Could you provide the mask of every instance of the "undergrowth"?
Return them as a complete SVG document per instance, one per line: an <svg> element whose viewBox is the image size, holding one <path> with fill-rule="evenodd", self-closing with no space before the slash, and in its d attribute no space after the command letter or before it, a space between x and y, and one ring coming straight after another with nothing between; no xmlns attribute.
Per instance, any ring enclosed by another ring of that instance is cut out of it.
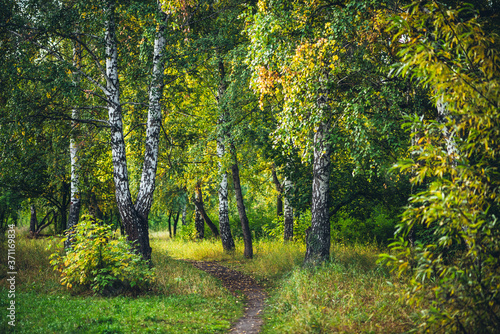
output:
<svg viewBox="0 0 500 334"><path fill-rule="evenodd" d="M162 246L173 258L186 258L194 260L221 261L227 265L242 271L254 277L267 289L269 297L264 315L265 319L263 333L333 333L337 332L356 333L401 333L415 328L416 310L399 303L400 291L405 282L397 278L376 262L380 251L377 245L369 244L348 244L338 243L332 245L331 261L317 268L303 268L302 264L306 246L302 243L284 243L278 240L259 240L254 242L254 260L245 260L243 256L243 244L237 241L235 253L224 253L219 240L205 240L197 242L188 242L163 238L159 235Z"/></svg>
<svg viewBox="0 0 500 334"><path fill-rule="evenodd" d="M225 333L230 327L231 323L242 314L242 304L221 285L219 281L205 273L198 270L188 263L173 259L164 252L156 241L152 241L153 250L152 258L156 271L156 279L152 286L153 290L133 298L129 296L105 297L94 296L88 293L72 294L60 283L60 275L50 264L49 256L63 239L57 237L53 238L27 239L25 230L18 231L16 241L16 323L16 327L8 326L5 313L10 301L7 291L7 242L0 240L0 310L0 333L148 333Z"/></svg>

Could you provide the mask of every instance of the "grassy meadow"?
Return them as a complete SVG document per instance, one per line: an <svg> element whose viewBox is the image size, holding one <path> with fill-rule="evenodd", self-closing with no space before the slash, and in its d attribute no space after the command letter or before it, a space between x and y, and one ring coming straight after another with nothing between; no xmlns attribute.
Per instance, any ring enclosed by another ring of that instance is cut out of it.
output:
<svg viewBox="0 0 500 334"><path fill-rule="evenodd" d="M263 333L331 333L335 332L356 333L400 333L414 328L413 317L415 311L398 303L399 292L398 286L403 283L375 262L380 251L376 246L335 244L332 248L332 261L318 268L301 268L306 245L302 243L288 243L272 240L259 240L254 243L255 258L247 261L242 255L243 243L237 242L236 252L229 254L223 252L220 242L214 240L194 241L172 240L163 231L152 234L153 259L156 269L157 278L152 290L138 296L100 297L88 293L73 294L60 285L58 273L52 269L48 259L59 239L27 239L21 232L16 241L16 326L14 332L3 315L1 320L0 332L37 333L226 333L232 323L243 314L244 300L227 292L216 279L196 269L183 260L219 261L223 264L242 271L252 276L266 288L269 298L265 312ZM6 285L6 242L2 241L0 252L0 306L4 311L8 304ZM52 249L46 250L51 243Z"/></svg>

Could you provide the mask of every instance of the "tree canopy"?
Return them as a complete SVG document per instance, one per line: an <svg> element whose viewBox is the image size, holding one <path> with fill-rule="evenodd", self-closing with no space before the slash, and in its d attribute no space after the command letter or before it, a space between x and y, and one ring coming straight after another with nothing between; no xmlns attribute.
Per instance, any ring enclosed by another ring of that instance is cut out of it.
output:
<svg viewBox="0 0 500 334"><path fill-rule="evenodd" d="M55 215L54 232L72 231L81 215L88 213L97 220L120 228L144 259L150 260L149 230L171 227L186 239L218 237L225 251L235 251L235 239L244 241L244 255L251 259L254 238L271 237L306 243L305 264L316 265L330 260L332 242L359 242L372 241L391 246L392 251L382 257L387 264L412 280L406 296L408 301L418 303L432 290L431 306L423 315L426 330L445 328L467 332L483 323L486 331L497 328L499 300L498 186L499 108L498 1L474 1L468 5L457 1L264 0L243 2L231 0L127 1L102 0L80 1L2 0L0 12L0 79L0 228L37 208L44 216ZM205 236L204 223L211 229Z"/></svg>

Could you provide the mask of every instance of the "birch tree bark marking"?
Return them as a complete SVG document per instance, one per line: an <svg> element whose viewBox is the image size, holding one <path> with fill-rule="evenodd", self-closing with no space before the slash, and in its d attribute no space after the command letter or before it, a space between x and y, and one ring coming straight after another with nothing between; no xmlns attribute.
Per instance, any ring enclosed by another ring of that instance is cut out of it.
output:
<svg viewBox="0 0 500 334"><path fill-rule="evenodd" d="M329 181L331 165L330 158L331 150L331 146L328 141L328 134L330 125L323 121L316 129L314 137L314 152L313 175L312 198L312 213L311 230L307 239L307 246L305 262L321 262L329 260L330 252L330 234L329 211L328 199L329 197Z"/></svg>
<svg viewBox="0 0 500 334"><path fill-rule="evenodd" d="M293 188L293 184L289 177L285 177L284 184L284 237L284 241L292 241L294 233L293 218L293 210L290 199L292 190Z"/></svg>
<svg viewBox="0 0 500 334"><path fill-rule="evenodd" d="M71 189L69 215L66 228L70 233L77 222L78 224L81 206L80 181L80 168L79 157L80 145L78 135L79 131L77 130L78 124L75 120L79 119L80 117L78 110L76 108L71 110L72 116L72 131L70 139L70 153L71 175ZM81 63L81 46L76 42L73 51L73 65L79 70ZM73 73L75 85L79 83L80 77L77 71ZM71 238L69 234L65 243L65 247L71 247Z"/></svg>
<svg viewBox="0 0 500 334"><path fill-rule="evenodd" d="M219 170L220 184L218 192L219 200L219 227L221 240L224 250L228 251L232 251L236 248L234 242L230 228L229 221L228 198L228 175L221 161L224 157L226 152L225 145L227 134L226 124L227 122L227 117L222 100L224 96L226 88L224 80L225 74L223 61L219 59L219 68L220 80L217 97L217 101L219 105L220 115L218 122L219 132L217 139L217 153L219 160Z"/></svg>

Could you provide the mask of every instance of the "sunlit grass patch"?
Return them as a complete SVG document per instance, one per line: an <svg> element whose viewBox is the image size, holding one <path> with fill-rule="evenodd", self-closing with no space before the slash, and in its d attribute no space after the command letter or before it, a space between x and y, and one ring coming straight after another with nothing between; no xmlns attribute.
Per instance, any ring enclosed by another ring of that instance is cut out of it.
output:
<svg viewBox="0 0 500 334"><path fill-rule="evenodd" d="M234 267L260 279L272 279L280 277L285 273L288 272L303 261L305 246L303 243L283 243L283 241L262 239L253 242L254 254L254 258L250 260L246 259L243 255L243 250L244 246L241 240L236 240L236 248L234 252L225 252L222 247L221 241L215 239L196 241L196 242L171 239L155 238L153 242L154 252L164 253L165 252L173 258L194 260L201 261L222 261L228 265Z"/></svg>
<svg viewBox="0 0 500 334"><path fill-rule="evenodd" d="M282 276L296 267L301 265L303 261L305 252L305 244L301 243L289 242L285 243L280 240L267 240L263 239L256 242L255 241L254 248L255 255L253 261L245 261L241 266L242 270L261 280L273 280L281 278Z"/></svg>
<svg viewBox="0 0 500 334"><path fill-rule="evenodd" d="M15 254L13 254L15 262L17 288L22 291L25 290L45 292L56 290L61 291L65 290L60 285L59 281L60 277L58 272L55 272L50 264L49 255L57 250L55 246L63 239L57 238L47 238L31 239L27 238L25 233L21 230L16 236L15 243ZM0 286L6 286L6 276L7 272L12 270L7 270L7 242L0 242Z"/></svg>
<svg viewBox="0 0 500 334"><path fill-rule="evenodd" d="M181 245L169 241L159 240L152 240L151 244L153 249L152 260L156 269L156 286L160 292L167 294L199 294L205 297L222 297L227 296L228 292L223 288L218 280L207 274L195 268L191 264L178 259L195 259L197 258L181 257L177 256L175 260L171 251L172 244ZM193 242L185 242L188 245Z"/></svg>
<svg viewBox="0 0 500 334"><path fill-rule="evenodd" d="M159 241L153 241L153 260L157 273L157 279L152 286L152 290L134 298L123 296L108 298L97 297L90 294L71 295L60 283L60 276L49 263L49 255L56 250L55 244L61 242L62 238L51 238L29 239L19 234L16 243L16 333L142 333L146 332L159 333L226 333L231 324L242 314L242 303L237 303L237 298L224 289L219 281L207 274L194 268L191 264L169 257ZM6 267L6 240L0 242L0 307L5 310L10 302L7 296ZM0 321L0 333L9 333L13 328L7 324L8 318L3 316ZM51 250L46 248L52 244Z"/></svg>
<svg viewBox="0 0 500 334"><path fill-rule="evenodd" d="M123 297L108 298L75 296L56 294L43 294L26 292L16 297L16 322L15 333L43 334L48 333L224 333L230 328L230 324L240 315L240 310L232 300L224 298L206 298L197 294L181 295L146 295L139 298ZM12 332L12 328L6 323L4 316L0 321L0 332L5 333ZM2 308L7 305L6 291L0 287L0 304Z"/></svg>
<svg viewBox="0 0 500 334"><path fill-rule="evenodd" d="M370 245L349 245L337 244L332 247L332 261L317 268L306 268L298 267L279 283L279 288L272 293L266 316L266 322L264 333L319 333L342 332L357 333L361 332L398 333L411 329L414 325L413 320L413 310L400 304L398 300L399 296L398 280L376 264L378 250L376 246Z"/></svg>

